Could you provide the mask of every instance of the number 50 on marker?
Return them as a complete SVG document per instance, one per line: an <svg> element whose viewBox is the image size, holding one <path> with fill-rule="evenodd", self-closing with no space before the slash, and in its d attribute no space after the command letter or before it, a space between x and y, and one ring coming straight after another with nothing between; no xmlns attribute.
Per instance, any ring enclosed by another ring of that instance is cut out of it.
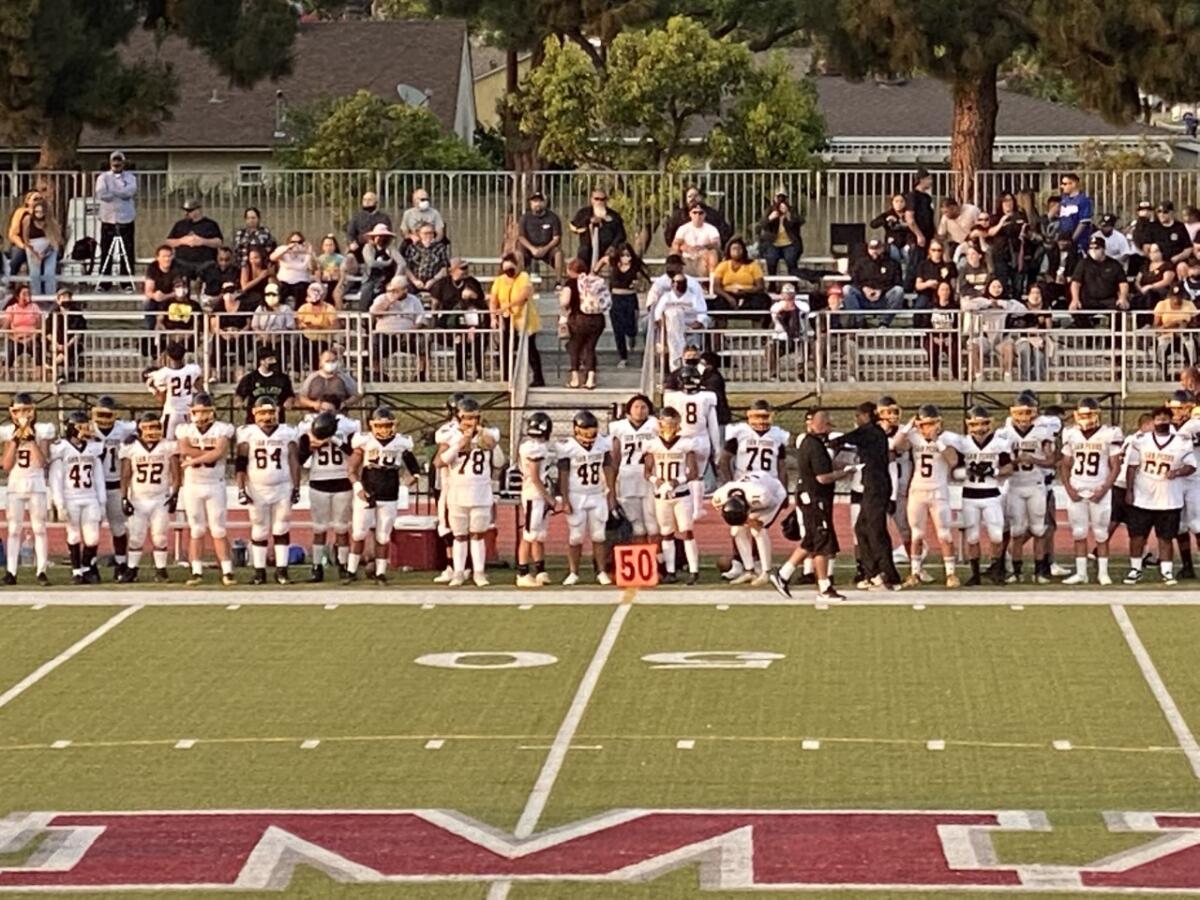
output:
<svg viewBox="0 0 1200 900"><path fill-rule="evenodd" d="M628 587L639 588L656 586L659 582L659 574L655 546L648 544L614 546L615 580L619 587Z"/></svg>

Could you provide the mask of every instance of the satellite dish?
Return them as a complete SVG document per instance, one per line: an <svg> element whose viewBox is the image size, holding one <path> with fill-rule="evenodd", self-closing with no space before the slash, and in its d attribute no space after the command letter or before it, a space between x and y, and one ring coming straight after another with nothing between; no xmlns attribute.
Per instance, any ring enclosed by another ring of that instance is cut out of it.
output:
<svg viewBox="0 0 1200 900"><path fill-rule="evenodd" d="M396 88L397 93L402 102L411 107L418 108L428 105L431 92L413 86L405 83L399 83Z"/></svg>

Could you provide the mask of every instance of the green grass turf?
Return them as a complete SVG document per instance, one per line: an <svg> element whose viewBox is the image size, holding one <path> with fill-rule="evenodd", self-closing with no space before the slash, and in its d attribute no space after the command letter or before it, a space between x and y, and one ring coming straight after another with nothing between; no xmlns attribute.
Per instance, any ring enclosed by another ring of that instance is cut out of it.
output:
<svg viewBox="0 0 1200 900"><path fill-rule="evenodd" d="M115 614L117 609L74 607L49 607L35 611L27 607L0 607L0 693L4 692L48 660L53 658Z"/></svg>
<svg viewBox="0 0 1200 900"><path fill-rule="evenodd" d="M1128 609L1131 620L1181 713L1195 735L1200 735L1200 666L1196 665L1200 657L1200 608L1166 607L1132 607Z"/></svg>

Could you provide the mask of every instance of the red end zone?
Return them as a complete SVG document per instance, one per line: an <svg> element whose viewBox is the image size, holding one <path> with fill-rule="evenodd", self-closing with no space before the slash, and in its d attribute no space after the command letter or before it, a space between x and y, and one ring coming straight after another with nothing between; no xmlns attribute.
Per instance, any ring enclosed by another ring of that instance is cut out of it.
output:
<svg viewBox="0 0 1200 900"><path fill-rule="evenodd" d="M854 887L871 890L987 888L991 889L1077 891L1095 887L1200 893L1200 814L1108 814L1110 829L1148 832L1146 844L1084 867L998 864L990 844L992 831L1049 831L1044 815L1034 812L764 811L703 810L619 810L520 840L452 811L261 811L19 814L0 821L0 854L31 853L21 866L0 868L0 891L179 889L285 889L296 865L312 866L345 883L458 880L647 881L676 868L697 866L700 886L707 890Z"/></svg>

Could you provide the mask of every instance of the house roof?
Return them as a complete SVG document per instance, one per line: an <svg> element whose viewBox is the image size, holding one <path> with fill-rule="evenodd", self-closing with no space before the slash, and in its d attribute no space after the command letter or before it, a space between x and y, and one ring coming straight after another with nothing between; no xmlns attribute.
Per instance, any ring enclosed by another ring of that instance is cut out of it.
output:
<svg viewBox="0 0 1200 900"><path fill-rule="evenodd" d="M170 121L165 122L158 133L146 136L124 136L87 127L82 135L81 149L117 146L127 149L269 148L275 145L276 90L282 90L287 106L302 106L321 98L343 96L364 89L398 102L397 85L407 84L430 93L429 107L447 130L454 130L466 26L462 20L355 20L300 24L293 50L294 73L277 81L264 80L249 90L233 89L201 52L178 38L168 38L157 48L152 35L138 30L132 37L126 52L133 57L158 56L170 60L179 79L180 100Z"/></svg>
<svg viewBox="0 0 1200 900"><path fill-rule="evenodd" d="M875 137L880 138L949 138L953 108L952 96L948 84L932 78L914 78L893 84L868 80L853 82L839 76L828 75L816 77L820 105L831 138ZM1114 125L1097 115L1069 106L1039 99L1000 88L997 137L1106 137L1167 134L1160 129L1138 124Z"/></svg>

